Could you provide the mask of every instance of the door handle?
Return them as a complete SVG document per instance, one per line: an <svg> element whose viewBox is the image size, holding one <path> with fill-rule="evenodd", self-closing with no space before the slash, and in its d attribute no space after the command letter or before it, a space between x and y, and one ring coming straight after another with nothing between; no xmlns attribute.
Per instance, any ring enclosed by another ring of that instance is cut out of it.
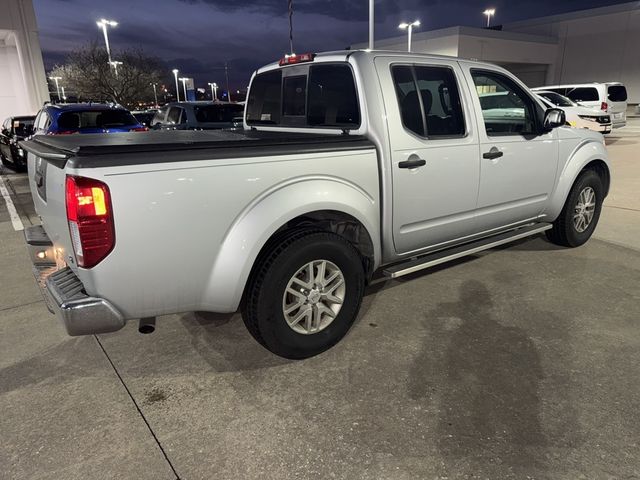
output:
<svg viewBox="0 0 640 480"><path fill-rule="evenodd" d="M398 164L399 168L411 169L420 167L426 165L426 160L418 158L402 161Z"/></svg>
<svg viewBox="0 0 640 480"><path fill-rule="evenodd" d="M502 157L504 155L503 152L494 147L488 152L483 153L483 158L486 159L494 159Z"/></svg>

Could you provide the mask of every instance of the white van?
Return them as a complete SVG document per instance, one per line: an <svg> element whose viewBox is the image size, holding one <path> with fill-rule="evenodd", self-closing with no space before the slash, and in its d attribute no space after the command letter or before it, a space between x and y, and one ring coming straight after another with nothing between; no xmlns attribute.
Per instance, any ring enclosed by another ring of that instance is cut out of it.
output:
<svg viewBox="0 0 640 480"><path fill-rule="evenodd" d="M594 107L610 114L613 128L619 128L626 125L627 98L627 92L626 87L620 82L595 83L547 86L531 89L534 91L550 91L558 93L567 97L579 104L588 107Z"/></svg>

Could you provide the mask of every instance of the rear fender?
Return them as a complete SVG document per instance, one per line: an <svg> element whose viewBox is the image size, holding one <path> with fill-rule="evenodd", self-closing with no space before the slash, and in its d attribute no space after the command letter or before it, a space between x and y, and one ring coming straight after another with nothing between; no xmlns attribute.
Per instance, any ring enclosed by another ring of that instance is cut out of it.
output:
<svg viewBox="0 0 640 480"><path fill-rule="evenodd" d="M550 199L549 206L544 214L548 221L553 221L558 217L562 210L571 189L578 175L584 170L586 166L595 161L603 161L610 175L611 170L607 152L603 143L592 139L585 139L577 145L575 149L570 154L568 159L559 175L555 189Z"/></svg>
<svg viewBox="0 0 640 480"><path fill-rule="evenodd" d="M219 248L202 301L203 306L212 311L223 312L232 312L237 310L247 281L254 263L261 249L275 232L291 220L302 215L318 211L329 210L346 213L359 221L370 235L374 249L374 269L380 264L379 206L375 198L356 185L341 178L325 176L295 178L275 186L255 199L235 220L227 232Z"/></svg>

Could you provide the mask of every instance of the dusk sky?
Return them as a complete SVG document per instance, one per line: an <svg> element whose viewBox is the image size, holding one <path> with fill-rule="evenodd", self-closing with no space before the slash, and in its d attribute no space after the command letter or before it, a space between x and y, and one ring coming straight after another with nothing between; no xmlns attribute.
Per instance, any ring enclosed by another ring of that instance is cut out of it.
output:
<svg viewBox="0 0 640 480"><path fill-rule="evenodd" d="M135 0L96 1L92 0L34 0L42 48L47 69L62 61L68 52L92 40L103 40L95 21L101 18L117 20L120 24L110 31L109 38L113 50L136 46L166 62L169 77L171 68L179 68L181 75L194 77L198 87L213 81L223 84L224 72L219 68L229 61L232 89L245 88L254 69L279 58L288 51L288 34L287 0ZM535 1L498 0L482 1L460 0L380 0L376 2L376 39L399 35L397 26L401 21L421 19L421 31L457 25L482 27L486 20L481 11L493 6L497 11L494 24L626 2L606 0L543 0ZM296 52L322 51L342 49L354 43L366 41L368 33L368 0L294 0L294 47Z"/></svg>

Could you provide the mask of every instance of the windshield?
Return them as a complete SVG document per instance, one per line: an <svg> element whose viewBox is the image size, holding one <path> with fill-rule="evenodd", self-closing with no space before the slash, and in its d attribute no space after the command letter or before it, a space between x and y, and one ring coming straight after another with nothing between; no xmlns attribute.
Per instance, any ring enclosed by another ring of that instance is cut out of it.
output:
<svg viewBox="0 0 640 480"><path fill-rule="evenodd" d="M66 112L62 113L58 119L58 128L70 130L95 129L125 127L138 125L138 122L131 113L125 110L98 110L94 111Z"/></svg>
<svg viewBox="0 0 640 480"><path fill-rule="evenodd" d="M213 123L222 122L231 123L235 117L243 114L244 109L242 105L234 104L226 104L221 105L216 105L194 106L194 113L197 121L201 123Z"/></svg>
<svg viewBox="0 0 640 480"><path fill-rule="evenodd" d="M566 97L557 93L553 92L539 92L538 94L543 97L551 103L556 106L563 107L572 107L577 105L573 101Z"/></svg>

